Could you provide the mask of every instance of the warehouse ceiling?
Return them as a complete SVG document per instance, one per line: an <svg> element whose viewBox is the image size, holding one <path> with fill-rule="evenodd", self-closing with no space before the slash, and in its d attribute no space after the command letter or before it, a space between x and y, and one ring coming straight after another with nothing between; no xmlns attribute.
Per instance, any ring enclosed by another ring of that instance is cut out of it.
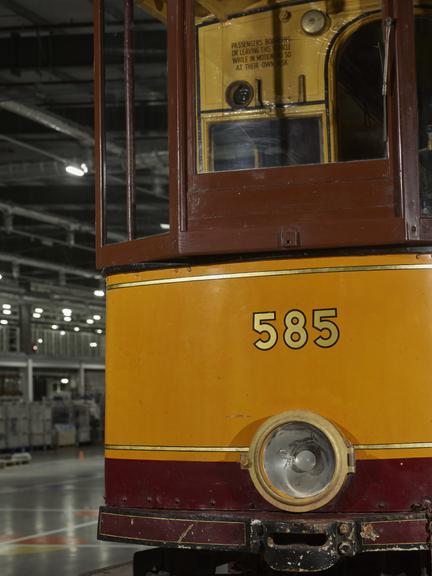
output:
<svg viewBox="0 0 432 576"><path fill-rule="evenodd" d="M10 291L28 297L91 299L101 282L99 273L95 270L93 124L93 42L92 19L93 4L91 0L0 0L0 256L0 292ZM137 144L139 155L137 181L141 202L140 208L144 235L157 232L167 216L167 156L165 35L162 24L140 11L137 24L145 33L139 48L144 55L136 72ZM109 113L110 196L108 211L110 242L119 239L123 230L124 164L118 149L124 147L124 118L121 57L119 41L122 18L122 0L106 0L107 46L117 47L107 59L106 88ZM65 167L81 168L89 171L80 177L67 172Z"/></svg>

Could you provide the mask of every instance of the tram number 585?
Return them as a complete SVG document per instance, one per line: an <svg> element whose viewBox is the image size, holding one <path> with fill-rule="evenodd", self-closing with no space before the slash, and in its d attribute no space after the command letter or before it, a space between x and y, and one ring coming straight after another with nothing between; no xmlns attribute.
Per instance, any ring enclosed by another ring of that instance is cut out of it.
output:
<svg viewBox="0 0 432 576"><path fill-rule="evenodd" d="M313 343L320 348L329 348L333 346L337 343L340 334L338 326L332 319L337 317L337 308L323 309L313 310L312 315L312 327L314 331L314 337ZM298 309L294 309L287 312L284 317L283 341L288 348L296 350L303 348L309 342L309 330L307 324L307 318L304 312ZM276 321L276 312L257 312L253 314L253 330L261 335L254 343L255 347L262 351L267 351L272 349L277 344L279 337L279 330L271 323Z"/></svg>

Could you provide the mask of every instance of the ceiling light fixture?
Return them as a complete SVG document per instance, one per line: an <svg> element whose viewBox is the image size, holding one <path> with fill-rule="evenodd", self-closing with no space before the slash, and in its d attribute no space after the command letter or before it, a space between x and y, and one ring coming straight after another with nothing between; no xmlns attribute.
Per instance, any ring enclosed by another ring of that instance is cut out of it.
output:
<svg viewBox="0 0 432 576"><path fill-rule="evenodd" d="M88 170L84 163L80 166L70 164L70 165L65 166L65 171L70 175L72 175L78 177L83 177L88 171ZM83 166L85 166L86 170L83 169Z"/></svg>

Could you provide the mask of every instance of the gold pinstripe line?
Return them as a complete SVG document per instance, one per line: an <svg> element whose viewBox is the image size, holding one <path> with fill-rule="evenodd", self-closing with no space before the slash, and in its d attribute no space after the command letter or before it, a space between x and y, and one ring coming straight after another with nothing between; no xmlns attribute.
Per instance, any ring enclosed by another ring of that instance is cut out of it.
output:
<svg viewBox="0 0 432 576"><path fill-rule="evenodd" d="M123 288L131 288L145 286L153 286L158 285L208 281L267 277L286 276L313 274L338 273L363 272L395 271L406 270L428 270L432 269L432 264L402 264L400 265L381 265L359 266L350 266L311 268L307 268L283 270L263 271L204 275L176 278L170 278L120 283L107 285L107 290L113 290Z"/></svg>
<svg viewBox="0 0 432 576"><path fill-rule="evenodd" d="M139 451L184 452L215 452L224 453L235 452L233 453L242 452L249 452L249 447L209 447L187 446L167 446L133 445L105 445L105 450L122 450Z"/></svg>
<svg viewBox="0 0 432 576"><path fill-rule="evenodd" d="M414 443L410 443L378 444L364 444L354 445L354 450L383 450L406 449L411 449L432 448L432 442L415 442Z"/></svg>
<svg viewBox="0 0 432 576"><path fill-rule="evenodd" d="M208 446L204 447L200 446L166 446L144 445L126 445L108 444L104 446L106 450L142 451L147 452L182 452L205 453L249 453L249 447L222 447ZM400 443L378 444L358 444L353 446L356 451L366 450L384 450L407 449L413 449L432 448L432 442L416 442L412 443Z"/></svg>

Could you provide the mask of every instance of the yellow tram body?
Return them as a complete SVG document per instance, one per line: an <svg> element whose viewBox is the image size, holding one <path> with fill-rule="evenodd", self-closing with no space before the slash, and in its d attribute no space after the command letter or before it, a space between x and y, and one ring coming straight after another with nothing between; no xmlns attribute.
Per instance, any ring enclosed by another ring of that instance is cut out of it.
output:
<svg viewBox="0 0 432 576"><path fill-rule="evenodd" d="M202 461L243 461L257 428L265 419L284 410L311 410L336 423L354 447L357 459L432 457L432 439L424 432L430 429L431 376L426 368L432 343L432 259L430 255L382 256L325 258L278 260L172 269L115 275L108 279L106 457L111 458ZM301 310L307 319L308 342L300 349L289 348L284 341L284 316L292 309ZM312 327L313 310L337 310L337 316L331 318L339 330L339 339L329 348L318 347L313 341L323 333ZM253 343L269 337L253 331L253 314L274 311L276 319L268 321L278 332L278 340L270 350L260 350Z"/></svg>
<svg viewBox="0 0 432 576"><path fill-rule="evenodd" d="M420 57L417 81L424 92L413 95L405 68L428 46L432 6L427 0L405 3L401 0L292 0L139 0L135 5L168 25L170 137L170 232L142 239L134 225L149 214L135 209L140 200L148 207L150 193L127 175L127 234L117 247L102 239L99 254L107 279L106 394L106 506L100 510L100 539L158 545L175 555L145 557L134 576L158 569L163 573L178 574L166 566L185 548L206 553L191 563L208 562L228 563L237 554L254 555L252 574L318 572L365 552L425 551L431 549L432 503L432 389L428 363L432 340L432 89ZM133 88L127 94L127 166L145 175L133 132ZM103 119L99 118L102 146L99 153L100 211L106 211L107 193L103 160ZM367 559L365 565L341 564L339 573L388 575ZM125 28L125 55L133 56L132 0L124 0L130 29ZM132 58L125 58L126 85L133 83ZM417 576L410 558L405 573Z"/></svg>

